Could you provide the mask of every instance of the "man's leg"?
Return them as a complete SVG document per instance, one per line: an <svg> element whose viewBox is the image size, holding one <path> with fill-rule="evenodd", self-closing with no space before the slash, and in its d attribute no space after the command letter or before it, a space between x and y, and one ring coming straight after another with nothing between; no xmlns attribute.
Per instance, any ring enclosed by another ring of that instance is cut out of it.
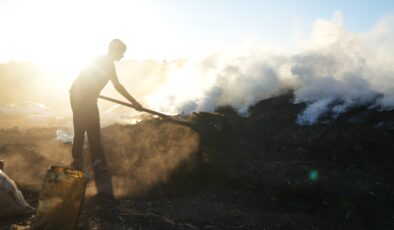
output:
<svg viewBox="0 0 394 230"><path fill-rule="evenodd" d="M73 141L72 152L73 162L71 163L71 167L75 169L80 170L82 169L83 165L82 151L84 142L84 136L85 130L80 127L78 127L74 122L74 136Z"/></svg>
<svg viewBox="0 0 394 230"><path fill-rule="evenodd" d="M82 151L84 143L84 134L86 130L84 127L84 116L82 108L83 106L78 105L78 103L70 97L71 105L73 113L73 121L74 133L72 151L73 162L71 163L71 167L78 170L81 170L83 166L83 162Z"/></svg>
<svg viewBox="0 0 394 230"><path fill-rule="evenodd" d="M101 140L99 115L97 106L91 110L91 118L87 130L89 145L91 154L91 158L95 175L95 182L98 194L100 195L104 195L110 198L113 198L112 178L107 169L107 166L105 156L101 146Z"/></svg>

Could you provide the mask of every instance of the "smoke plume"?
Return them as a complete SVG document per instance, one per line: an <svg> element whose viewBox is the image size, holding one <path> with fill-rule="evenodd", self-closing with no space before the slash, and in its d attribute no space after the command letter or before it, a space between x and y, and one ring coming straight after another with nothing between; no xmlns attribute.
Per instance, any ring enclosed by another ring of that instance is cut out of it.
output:
<svg viewBox="0 0 394 230"><path fill-rule="evenodd" d="M286 47L253 41L232 49L218 51L198 60L140 61L125 60L117 64L117 70L120 81L136 99L148 108L171 114L187 114L198 111L206 111L211 112L221 106L230 106L246 117L250 107L261 100L292 91L294 95L294 103L303 103L307 106L295 121L302 125L311 125L323 119L334 119L350 109L359 106L366 106L380 110L389 110L394 108L394 71L392 67L394 63L394 17L383 18L369 30L364 32L353 32L346 29L340 12L335 12L331 19L320 19L316 20L310 33L302 42L290 47ZM75 76L62 79L55 74L39 71L34 65L26 64L11 63L0 65L0 79L10 84L3 84L0 100L1 106L22 101L35 101L59 109L61 114L70 114L70 106L68 100L68 89ZM103 122L108 125L115 122L132 123L142 119L137 117L138 113L131 109L115 107L111 103L98 100ZM122 98L109 83L102 93L108 96ZM13 87L7 87L12 83Z"/></svg>
<svg viewBox="0 0 394 230"><path fill-rule="evenodd" d="M187 64L183 68L172 73L163 86L147 99L153 107L169 112L182 113L189 113L195 111L213 111L220 106L230 106L237 110L241 115L248 115L248 108L260 100L274 96L290 90L294 92L294 103L304 103L308 106L298 117L297 122L302 125L312 125L323 117L337 118L340 114L354 107L364 105L383 110L388 110L394 108L394 91L393 70L394 58L392 54L394 50L394 18L384 18L369 31L361 33L348 31L344 26L341 12L335 12L331 19L320 19L315 22L313 29L307 40L292 51L280 52L271 46L256 44L238 52L218 53L205 58L197 62Z"/></svg>

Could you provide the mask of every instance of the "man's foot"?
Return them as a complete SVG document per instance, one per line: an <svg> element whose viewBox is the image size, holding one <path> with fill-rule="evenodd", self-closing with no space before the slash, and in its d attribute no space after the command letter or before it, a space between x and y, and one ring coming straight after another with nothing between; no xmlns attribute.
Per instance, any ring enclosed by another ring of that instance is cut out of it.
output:
<svg viewBox="0 0 394 230"><path fill-rule="evenodd" d="M116 200L113 194L114 193L110 193L98 192L96 195L97 199L107 201L116 203L115 202Z"/></svg>
<svg viewBox="0 0 394 230"><path fill-rule="evenodd" d="M71 168L77 170L82 170L83 166L82 165L82 161L74 160L70 165Z"/></svg>

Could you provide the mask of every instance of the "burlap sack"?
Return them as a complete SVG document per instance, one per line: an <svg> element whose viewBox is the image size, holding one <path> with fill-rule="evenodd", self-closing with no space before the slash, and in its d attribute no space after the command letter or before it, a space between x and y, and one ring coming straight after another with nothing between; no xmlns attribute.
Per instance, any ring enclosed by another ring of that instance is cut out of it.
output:
<svg viewBox="0 0 394 230"><path fill-rule="evenodd" d="M34 212L34 208L29 205L25 200L22 194L18 189L14 181L7 176L1 169L0 172L0 218L5 218L20 215L26 214L30 214Z"/></svg>

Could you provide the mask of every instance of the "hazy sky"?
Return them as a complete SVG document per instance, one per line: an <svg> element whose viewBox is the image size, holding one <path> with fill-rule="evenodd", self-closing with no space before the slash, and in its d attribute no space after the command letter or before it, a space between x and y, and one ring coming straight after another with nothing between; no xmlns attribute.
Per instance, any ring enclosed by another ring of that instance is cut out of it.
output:
<svg viewBox="0 0 394 230"><path fill-rule="evenodd" d="M367 31L380 19L394 14L394 1L388 0L296 0L283 0L279 1L259 0L146 0L142 1L104 0L63 0L0 0L0 61L19 60L30 60L38 62L78 62L84 59L105 51L107 42L115 36L125 40L129 47L126 57L147 59L184 58L209 51L222 46L236 46L249 39L265 42L290 45L295 41L304 39L310 31L315 20L319 18L330 18L335 11L342 12L346 28L353 31Z"/></svg>
<svg viewBox="0 0 394 230"><path fill-rule="evenodd" d="M178 60L171 62L123 62L118 65L118 77L139 100L150 108L173 113L188 111L212 111L218 106L230 105L241 113L246 114L249 107L258 101L281 93L283 89L295 90L295 100L310 105L302 116L303 121L312 123L331 108L332 102L339 102L333 109L333 117L359 103L365 105L373 104L384 109L394 109L393 55L394 51L394 0L278 0L274 1L260 0L109 0L0 0L0 63L16 60L48 65L44 72L37 73L36 88L23 79L14 86L22 93L14 95L17 90L11 87L6 99L10 101L32 100L52 106L63 106L68 108L68 89L81 67L94 56L105 53L109 40L120 37L128 46L125 59L146 59L167 60L183 58L190 61L180 68ZM105 95L117 95L107 91ZM31 89L30 95L24 89Z"/></svg>

